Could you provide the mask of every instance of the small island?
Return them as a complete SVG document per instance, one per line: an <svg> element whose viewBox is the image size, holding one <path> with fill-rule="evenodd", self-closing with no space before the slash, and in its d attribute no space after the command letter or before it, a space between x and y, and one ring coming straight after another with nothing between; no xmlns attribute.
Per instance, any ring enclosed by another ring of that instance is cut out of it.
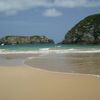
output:
<svg viewBox="0 0 100 100"><path fill-rule="evenodd" d="M48 38L49 37L43 36L6 36L0 39L0 45L11 45L16 44L14 45L19 44L54 44L54 41L53 40Z"/></svg>
<svg viewBox="0 0 100 100"><path fill-rule="evenodd" d="M93 14L95 15L91 15L82 20L77 24L67 33L66 32L65 39L60 43L63 44L100 44L100 14Z"/></svg>

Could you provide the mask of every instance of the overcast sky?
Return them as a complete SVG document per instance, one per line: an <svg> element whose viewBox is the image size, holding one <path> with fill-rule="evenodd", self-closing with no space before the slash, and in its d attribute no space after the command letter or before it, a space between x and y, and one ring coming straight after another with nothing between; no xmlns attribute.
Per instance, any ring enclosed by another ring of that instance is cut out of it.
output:
<svg viewBox="0 0 100 100"><path fill-rule="evenodd" d="M85 17L92 14L99 13L100 13L100 0L0 0L0 36L9 35L46 35L53 39L57 42L61 41L64 37L65 33L71 28L78 22Z"/></svg>

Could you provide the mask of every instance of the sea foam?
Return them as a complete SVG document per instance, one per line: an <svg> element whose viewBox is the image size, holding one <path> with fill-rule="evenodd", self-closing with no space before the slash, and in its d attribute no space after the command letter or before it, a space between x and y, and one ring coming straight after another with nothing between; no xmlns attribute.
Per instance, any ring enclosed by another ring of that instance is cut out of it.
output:
<svg viewBox="0 0 100 100"><path fill-rule="evenodd" d="M56 49L46 48L42 48L38 50L29 50L23 51L19 50L21 51L14 50L10 50L0 49L0 54L10 54L23 53L28 54L26 53L39 54L51 54L49 53L53 54L52 53L56 54L60 54L61 52L61 54L66 53L100 53L100 49L90 49L92 50L88 49L73 49L75 48L67 49Z"/></svg>

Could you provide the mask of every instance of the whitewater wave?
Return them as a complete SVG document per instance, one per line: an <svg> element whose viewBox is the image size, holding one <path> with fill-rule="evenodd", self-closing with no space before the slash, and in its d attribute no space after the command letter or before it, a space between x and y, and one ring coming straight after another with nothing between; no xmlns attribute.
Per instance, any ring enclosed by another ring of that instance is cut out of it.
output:
<svg viewBox="0 0 100 100"><path fill-rule="evenodd" d="M26 53L39 54L51 54L49 53L53 54L52 53L56 54L65 53L100 53L100 49L90 49L92 50L88 49L73 49L75 48L67 49L56 49L46 48L42 48L38 50L32 50L34 51L30 50L32 51L28 50L24 51L10 50L0 49L0 54L12 54L19 53L23 53L28 54Z"/></svg>
<svg viewBox="0 0 100 100"><path fill-rule="evenodd" d="M0 49L0 53L6 52L6 50L4 49Z"/></svg>

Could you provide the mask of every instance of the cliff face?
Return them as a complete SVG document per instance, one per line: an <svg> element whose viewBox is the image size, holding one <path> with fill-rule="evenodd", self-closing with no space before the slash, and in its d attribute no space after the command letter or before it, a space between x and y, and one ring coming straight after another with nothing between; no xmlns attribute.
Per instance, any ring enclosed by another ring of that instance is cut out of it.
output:
<svg viewBox="0 0 100 100"><path fill-rule="evenodd" d="M53 40L48 38L49 37L43 36L6 36L0 39L0 44L6 44L4 45L11 44L54 44L54 41Z"/></svg>
<svg viewBox="0 0 100 100"><path fill-rule="evenodd" d="M65 37L64 41L60 42L63 44L100 44L100 14L94 14L96 15L92 15L87 17L81 21L70 30L65 36Z"/></svg>

